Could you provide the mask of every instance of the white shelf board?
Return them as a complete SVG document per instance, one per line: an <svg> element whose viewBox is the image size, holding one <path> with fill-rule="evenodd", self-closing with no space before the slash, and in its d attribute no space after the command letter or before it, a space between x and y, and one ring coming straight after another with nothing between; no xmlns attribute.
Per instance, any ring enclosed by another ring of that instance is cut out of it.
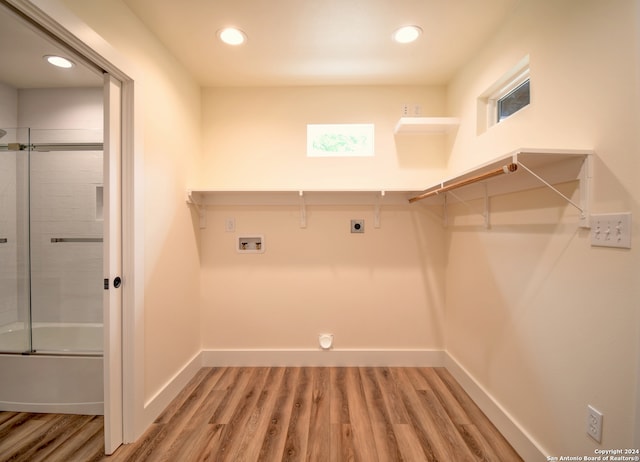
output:
<svg viewBox="0 0 640 462"><path fill-rule="evenodd" d="M302 203L306 205L345 205L408 204L408 198L416 194L416 190L397 190L393 189L363 190L358 189L350 190L319 190L281 189L283 190L271 189L239 190L230 189L192 189L187 192L188 202L200 205L298 205Z"/></svg>
<svg viewBox="0 0 640 462"><path fill-rule="evenodd" d="M522 148L444 180L425 189L420 193L428 193L460 182L506 166L513 163L519 166L515 172L501 175L457 188L453 191L458 199L465 201L484 198L497 195L546 187L545 183L528 171L527 168L550 185L559 184L571 181L579 181L580 197L579 206L582 210L580 222L581 227L589 227L588 214L590 205L591 173L591 157L594 153L589 150L568 150L534 149ZM436 194L421 200L427 204L437 204L443 202L445 194Z"/></svg>
<svg viewBox="0 0 640 462"><path fill-rule="evenodd" d="M459 119L452 117L401 117L396 126L394 132L396 134L419 133L444 133L453 129L459 125Z"/></svg>
<svg viewBox="0 0 640 462"><path fill-rule="evenodd" d="M590 202L591 158L593 151L587 150L577 150L537 149L521 148L439 182L421 190L375 189L332 190L328 189L258 189L250 190L228 189L193 189L187 191L187 203L193 204L197 207L211 205L288 205L305 207L309 205L374 205L377 211L381 205L407 205L410 198L501 168L512 163L519 165L517 171L477 182L456 189L456 196L464 200L468 200L544 187L546 185L524 168L526 167L551 185L576 180L580 181L580 202L582 211L581 226L588 227L588 213ZM442 204L444 194L438 194L420 201L426 204ZM199 209L201 216L201 226L204 226L204 212Z"/></svg>
<svg viewBox="0 0 640 462"><path fill-rule="evenodd" d="M473 168L443 180L426 188L421 192L429 192L502 167L510 163L522 164L540 175L551 184L557 184L578 179L585 159L594 151L580 150L563 150L522 148L479 165ZM515 172L480 182L489 185L489 195L493 195L530 189L545 186L521 167ZM463 186L455 191L467 190L472 191L478 187L473 185ZM466 194L468 200L481 195L472 192ZM426 201L435 198L438 202L438 196L433 196Z"/></svg>

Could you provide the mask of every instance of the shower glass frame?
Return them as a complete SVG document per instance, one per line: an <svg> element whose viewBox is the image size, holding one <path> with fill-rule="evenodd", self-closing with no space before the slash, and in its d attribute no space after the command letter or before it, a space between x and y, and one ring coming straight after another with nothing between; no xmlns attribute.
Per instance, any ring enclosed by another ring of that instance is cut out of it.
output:
<svg viewBox="0 0 640 462"><path fill-rule="evenodd" d="M0 351L10 353L24 353L32 350L31 322L30 251L30 174L30 130L26 128L2 129L3 135L0 139L0 201Z"/></svg>

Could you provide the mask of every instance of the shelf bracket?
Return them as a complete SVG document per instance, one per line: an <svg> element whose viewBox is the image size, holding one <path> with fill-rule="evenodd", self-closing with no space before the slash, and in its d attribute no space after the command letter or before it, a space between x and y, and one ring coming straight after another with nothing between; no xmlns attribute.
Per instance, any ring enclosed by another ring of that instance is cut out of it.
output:
<svg viewBox="0 0 640 462"><path fill-rule="evenodd" d="M187 190L187 195L186 204L193 206L198 214L199 218L199 229L206 229L206 220L205 209L204 205L199 203L191 190Z"/></svg>
<svg viewBox="0 0 640 462"><path fill-rule="evenodd" d="M576 204L573 200L568 197L552 185L521 162L518 162L519 167L520 166L530 174L562 198L568 203L580 212L580 227L586 228L590 228L589 217L588 213L590 201L590 196L591 180L592 176L591 171L591 156L587 156L583 163L578 177L580 193L580 205Z"/></svg>
<svg viewBox="0 0 640 462"><path fill-rule="evenodd" d="M448 218L447 199L447 194L445 193L443 197L443 227L446 228L448 227Z"/></svg>
<svg viewBox="0 0 640 462"><path fill-rule="evenodd" d="M380 228L380 214L382 202L385 196L385 192L383 189L377 197L376 202L374 206L374 228Z"/></svg>
<svg viewBox="0 0 640 462"><path fill-rule="evenodd" d="M583 210L580 219L579 226L583 228L591 228L591 224L590 217L591 207L593 168L593 155L587 155L584 160L579 174L580 202Z"/></svg>
<svg viewBox="0 0 640 462"><path fill-rule="evenodd" d="M490 229L490 218L489 199L488 188L486 183L483 184L484 190L484 206L483 211L484 212L480 213L474 210L474 207L451 191L447 191L444 196L444 214L445 228L447 225L447 213L446 215L447 207L447 198L450 194L454 198L459 202L465 205L468 209L477 214L482 215L485 229Z"/></svg>
<svg viewBox="0 0 640 462"><path fill-rule="evenodd" d="M484 223L485 229L489 229L490 227L490 216L489 199L488 188L487 183L483 183L484 191L484 214L483 212L484 219Z"/></svg>
<svg viewBox="0 0 640 462"><path fill-rule="evenodd" d="M300 228L305 228L307 227L307 223L306 206L304 195L304 191L300 190L299 192L300 212Z"/></svg>

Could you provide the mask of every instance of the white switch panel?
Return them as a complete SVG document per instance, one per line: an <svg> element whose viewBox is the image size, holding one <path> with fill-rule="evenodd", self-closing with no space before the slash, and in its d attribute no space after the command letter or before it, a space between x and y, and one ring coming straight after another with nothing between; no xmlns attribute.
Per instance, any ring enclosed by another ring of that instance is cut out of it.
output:
<svg viewBox="0 0 640 462"><path fill-rule="evenodd" d="M591 245L596 246L625 248L631 248L631 237L632 225L631 212L625 213L591 214Z"/></svg>

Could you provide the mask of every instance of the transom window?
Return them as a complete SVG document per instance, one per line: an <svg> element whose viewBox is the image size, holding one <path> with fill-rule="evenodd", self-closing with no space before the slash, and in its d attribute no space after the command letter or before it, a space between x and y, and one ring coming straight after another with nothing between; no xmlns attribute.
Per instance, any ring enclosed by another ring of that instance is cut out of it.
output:
<svg viewBox="0 0 640 462"><path fill-rule="evenodd" d="M514 82L516 84L515 88L511 89L503 96L497 99L495 106L495 112L496 122L500 122L526 106L530 103L530 81L527 71L524 82L521 77Z"/></svg>
<svg viewBox="0 0 640 462"><path fill-rule="evenodd" d="M307 157L365 157L374 155L374 124L307 124Z"/></svg>
<svg viewBox="0 0 640 462"><path fill-rule="evenodd" d="M485 132L487 129L503 121L529 105L531 101L530 96L530 88L531 84L529 66L529 56L526 56L499 79L489 88L478 97L478 134Z"/></svg>

